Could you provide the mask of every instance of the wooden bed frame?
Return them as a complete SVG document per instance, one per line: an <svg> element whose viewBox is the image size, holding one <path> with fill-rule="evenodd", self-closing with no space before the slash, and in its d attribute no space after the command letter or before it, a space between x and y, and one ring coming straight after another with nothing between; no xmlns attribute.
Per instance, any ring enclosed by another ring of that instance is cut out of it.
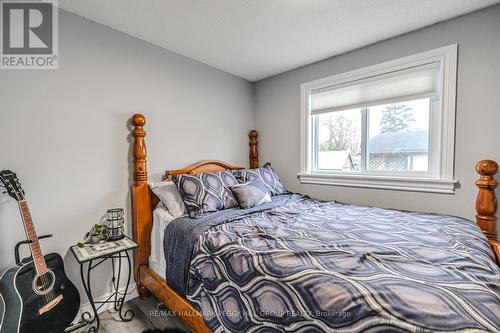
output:
<svg viewBox="0 0 500 333"><path fill-rule="evenodd" d="M140 114L136 114L132 117L133 157L134 183L132 187L132 217L133 237L139 246L134 253L135 278L137 282L137 290L142 299L147 298L150 292L154 294L170 310L183 321L186 326L197 333L210 332L201 315L186 299L175 291L158 275L148 267L148 262L151 251L151 242L150 238L153 220L152 212L160 200L150 191L148 184L147 161L147 154L145 140L146 133L144 129L146 118ZM476 166L476 170L480 177L476 184L479 190L476 202L476 221L486 236L495 253L498 262L500 255L500 243L497 239L496 220L497 202L495 192L497 184L494 176L498 169L498 164L491 160L482 160ZM209 160L199 162L182 169L165 171L165 178L173 174L211 172L225 170L235 170L240 169L244 167L234 166L220 161ZM253 130L249 132L249 168L258 168L258 150L257 131Z"/></svg>

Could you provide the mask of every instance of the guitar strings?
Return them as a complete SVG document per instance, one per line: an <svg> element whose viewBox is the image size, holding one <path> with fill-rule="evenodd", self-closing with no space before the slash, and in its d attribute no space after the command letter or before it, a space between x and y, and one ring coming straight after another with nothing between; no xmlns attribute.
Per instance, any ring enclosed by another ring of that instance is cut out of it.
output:
<svg viewBox="0 0 500 333"><path fill-rule="evenodd" d="M33 263L35 264L35 268L37 272L37 276L39 279L41 283L41 286L42 292L45 292L45 289L47 285L47 280L46 273L39 275L38 274L38 270L36 265L35 258L33 258ZM44 294L45 301L48 303L49 301L49 297L46 295L48 294ZM32 250L33 244L30 245L30 247L33 254L33 248ZM36 282L34 287L39 287L37 286L36 286Z"/></svg>
<svg viewBox="0 0 500 333"><path fill-rule="evenodd" d="M54 300L54 296L52 292L54 290L50 290L48 293L48 296L51 301ZM52 281L49 281L53 278L51 274L49 278L48 276L48 283L47 288L49 288L52 283ZM47 276L50 273L46 273Z"/></svg>
<svg viewBox="0 0 500 333"><path fill-rule="evenodd" d="M46 275L48 273L44 273L41 277L42 282L43 292L45 292L47 287L47 283L48 283ZM47 300L48 299L49 302L50 300L50 298L46 292L45 296Z"/></svg>
<svg viewBox="0 0 500 333"><path fill-rule="evenodd" d="M42 288L44 288L46 283L46 279L45 274L42 274L39 278L42 283ZM47 303L49 302L47 295L48 294L44 294L44 297Z"/></svg>
<svg viewBox="0 0 500 333"><path fill-rule="evenodd" d="M48 273L47 272L44 276L46 277L47 284L45 288L49 288L51 284L50 278L51 280L52 276L48 277ZM51 292L48 292L47 296L50 302L51 301L55 298L53 298Z"/></svg>
<svg viewBox="0 0 500 333"><path fill-rule="evenodd" d="M55 285L55 276L50 275L49 281L49 283L48 287L49 287L53 284L51 283L54 282L54 287ZM49 297L50 297L52 301L53 299L54 301L55 297L53 286L52 288L49 292ZM52 279L54 279L54 281L50 281Z"/></svg>
<svg viewBox="0 0 500 333"><path fill-rule="evenodd" d="M43 291L44 293L48 287L49 287L51 283L50 279L52 278L47 276L48 274L48 272L45 273L39 276L39 278L42 284L41 287ZM52 289L51 291L45 294L44 295L45 301L48 303L54 300L54 297Z"/></svg>
<svg viewBox="0 0 500 333"><path fill-rule="evenodd" d="M39 280L41 282L42 288L44 284L44 280L42 275L37 275ZM48 302L47 296L45 295L44 294L45 301ZM37 284L35 284L35 288L39 288Z"/></svg>
<svg viewBox="0 0 500 333"><path fill-rule="evenodd" d="M36 266L35 258L33 258L33 262L34 262L37 273L36 275L39 279L41 283L41 287L40 285L41 290L44 294L45 301L48 303L54 300L55 299L55 295L52 289L47 293L47 290L51 284L52 275L48 278L49 273L47 271L41 275L38 275L38 270ZM25 221L27 217L24 215L23 211L23 207L21 203L19 203L20 211L21 209L21 214L23 218L23 222L26 222ZM29 238L29 234L25 223L24 223L25 231ZM33 256L33 245L35 244L30 244L30 249ZM38 239L36 239L36 242L38 242ZM30 217L30 215L27 216ZM29 215L29 210L28 213ZM37 287L39 286L34 286Z"/></svg>
<svg viewBox="0 0 500 333"><path fill-rule="evenodd" d="M46 280L46 284L45 288L48 288L49 287L51 283L50 279L53 277L51 275L49 278L48 274L49 274L48 272L44 274L45 280ZM53 300L53 298L50 292L49 292L46 294L50 302L51 301Z"/></svg>
<svg viewBox="0 0 500 333"><path fill-rule="evenodd" d="M36 261L33 255L34 251L33 250L34 243L29 244L31 252L34 266L35 266L36 274L35 279L38 277L41 284L40 288L44 295L45 300L47 303L54 300L55 295L52 288L49 292L45 293L51 284L51 279L54 279L51 274L50 278L47 277L48 271L41 275L39 275L38 268L36 264ZM31 222L31 226L33 227L33 231L34 233L34 228L32 224L31 217L25 198L20 198L22 199L17 200L23 222L23 225L27 238L30 239L30 234L27 227L27 221ZM38 284L34 282L34 288L39 288ZM35 241L38 242L38 237ZM24 195L24 191L22 194Z"/></svg>

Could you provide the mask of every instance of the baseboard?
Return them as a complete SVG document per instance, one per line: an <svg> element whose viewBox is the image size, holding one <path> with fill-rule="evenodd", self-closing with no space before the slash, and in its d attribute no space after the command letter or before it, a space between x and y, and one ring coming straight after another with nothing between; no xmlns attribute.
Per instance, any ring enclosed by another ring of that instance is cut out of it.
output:
<svg viewBox="0 0 500 333"><path fill-rule="evenodd" d="M129 294L126 296L125 301L138 297L138 294L135 281L130 283L128 290ZM94 314L89 301L85 302L80 307L79 313L77 317L78 321L81 317L81 313L88 312ZM113 307L113 303L107 303L102 306L97 312L100 313L107 311ZM104 301L114 293L109 291L109 293L102 295L99 297L94 299L94 301ZM122 295L125 291L125 287L123 287L118 290ZM101 304L96 304L97 306Z"/></svg>

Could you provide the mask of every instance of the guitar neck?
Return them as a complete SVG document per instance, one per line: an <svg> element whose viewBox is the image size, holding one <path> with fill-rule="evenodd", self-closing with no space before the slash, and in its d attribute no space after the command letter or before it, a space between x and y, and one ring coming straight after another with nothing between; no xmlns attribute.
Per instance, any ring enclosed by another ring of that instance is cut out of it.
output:
<svg viewBox="0 0 500 333"><path fill-rule="evenodd" d="M30 246L33 259L36 270L38 276L44 275L48 271L45 260L42 253L39 242L28 205L27 200L23 200L18 202L19 207L21 214L26 235L27 239L31 241Z"/></svg>

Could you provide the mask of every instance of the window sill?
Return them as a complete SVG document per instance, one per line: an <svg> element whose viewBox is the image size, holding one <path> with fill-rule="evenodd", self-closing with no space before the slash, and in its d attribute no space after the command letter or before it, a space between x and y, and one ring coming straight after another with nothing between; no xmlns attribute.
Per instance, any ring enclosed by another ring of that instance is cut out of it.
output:
<svg viewBox="0 0 500 333"><path fill-rule="evenodd" d="M453 194L458 181L454 180L449 180L430 178L402 177L365 175L343 175L339 174L331 175L307 173L298 174L301 184L310 184L331 185L351 187L366 188L382 189L406 191Z"/></svg>

